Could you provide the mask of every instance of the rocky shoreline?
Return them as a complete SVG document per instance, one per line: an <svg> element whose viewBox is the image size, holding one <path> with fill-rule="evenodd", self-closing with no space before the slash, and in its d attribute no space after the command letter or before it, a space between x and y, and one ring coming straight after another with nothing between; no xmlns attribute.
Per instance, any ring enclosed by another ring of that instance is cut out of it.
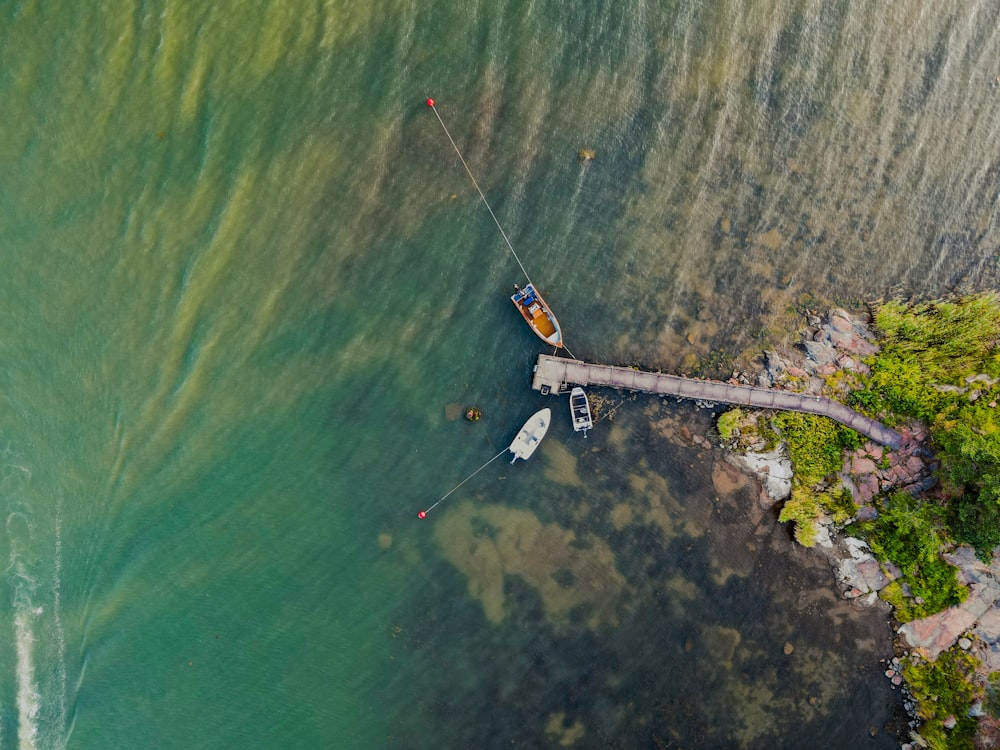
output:
<svg viewBox="0 0 1000 750"><path fill-rule="evenodd" d="M906 691L900 658L933 660L956 644L978 658L982 680L1000 668L1000 553L995 552L990 565L979 560L971 547L960 546L943 557L959 569L959 580L968 586L969 595L962 603L931 616L895 626L895 657L888 662L885 674L892 684ZM868 374L863 359L878 350L868 319L835 308L822 316L808 316L808 325L795 345L765 352L759 369L754 375L734 373L731 381L816 394L844 399L850 373ZM891 450L869 441L846 456L835 482L849 490L857 507L856 520L873 519L878 513L872 501L881 493L902 489L914 494L933 494L938 486L936 475L939 465L930 447L926 427L916 422L898 429L904 439L898 450ZM871 606L881 601L877 594L902 574L893 565L880 563L863 540L843 535L830 518L820 518L815 548L832 563L842 596L860 606ZM763 439L727 456L729 461L757 477L762 487L758 501L763 508L773 508L789 498L792 487L792 466L783 444L769 450ZM984 731L992 722L978 705L972 708ZM905 704L912 716L911 728L918 726L914 702L907 696ZM975 376L968 381L969 398L978 398ZM921 746L907 743L903 749Z"/></svg>

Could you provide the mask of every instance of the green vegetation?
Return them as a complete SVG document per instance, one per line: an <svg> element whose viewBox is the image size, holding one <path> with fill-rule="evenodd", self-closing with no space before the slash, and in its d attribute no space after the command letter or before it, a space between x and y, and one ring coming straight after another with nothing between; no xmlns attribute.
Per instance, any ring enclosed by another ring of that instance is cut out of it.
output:
<svg viewBox="0 0 1000 750"><path fill-rule="evenodd" d="M866 377L828 376L827 388L835 392L849 386L848 403L858 410L891 424L902 425L919 419L928 427L932 448L940 462L939 485L932 496L916 497L903 490L875 499L876 519L855 524L850 532L865 538L878 558L896 565L904 575L881 592L882 597L894 605L897 618L904 622L932 614L962 601L968 592L956 579L954 567L943 560L940 554L958 543L969 543L985 561L1000 542L1000 296L990 293L913 305L893 300L875 309L875 327L882 350L865 361L871 372ZM844 451L859 447L860 436L825 418L790 413L775 415L767 426L760 420L755 429L762 435L770 432L786 442L794 471L792 495L782 510L780 521L794 521L796 538L807 547L815 542L817 518L825 513L842 523L855 513L852 499L830 481L841 468ZM931 748L971 748L977 721L966 714L980 690L975 681L976 658L956 647L931 662L909 663L903 671L924 722L920 732ZM1000 718L1000 678L993 674L985 697L987 711ZM720 433L747 433L744 415L720 419ZM951 729L944 729L944 721L953 715L958 723ZM883 470L889 465L887 454L878 463Z"/></svg>
<svg viewBox="0 0 1000 750"><path fill-rule="evenodd" d="M955 541L972 544L983 559L988 559L991 549L1000 543L1000 406L1000 297L992 293L909 306L899 302L884 303L876 312L875 324L882 337L882 351L870 360L871 374L864 386L850 395L853 405L870 413L921 419L929 425L932 441L941 462L941 479L949 500L945 521Z"/></svg>
<svg viewBox="0 0 1000 750"><path fill-rule="evenodd" d="M1000 719L1000 673L993 673L989 675L984 697L983 704L984 709L989 716L994 719Z"/></svg>
<svg viewBox="0 0 1000 750"><path fill-rule="evenodd" d="M895 491L879 503L877 519L859 524L855 530L866 539L873 551L880 559L891 561L903 571L903 578L895 581L882 592L882 597L895 606L897 619L904 622L923 617L959 603L967 596L968 590L956 580L956 568L940 558L940 551L948 545L943 517L943 509L935 503L915 498L907 491ZM903 594L904 583L910 589L911 597Z"/></svg>
<svg viewBox="0 0 1000 750"><path fill-rule="evenodd" d="M779 412L771 418L770 428L775 434L786 441L794 472L792 494L783 507L778 520L784 522L793 521L796 540L804 546L814 546L817 532L816 522L821 513L825 513L838 523L844 523L857 511L849 491L829 489L829 479L837 474L842 467L842 451L854 449L862 443L857 433L826 417L793 412Z"/></svg>
<svg viewBox="0 0 1000 750"><path fill-rule="evenodd" d="M793 522L796 541L803 546L810 547L815 545L818 530L817 523L822 507L819 494L811 491L793 480L792 494L784 505L779 516L779 522Z"/></svg>
<svg viewBox="0 0 1000 750"><path fill-rule="evenodd" d="M726 441L730 441L739 435L740 422L745 418L744 412L737 407L727 410L718 417L717 426L721 438Z"/></svg>
<svg viewBox="0 0 1000 750"><path fill-rule="evenodd" d="M903 669L903 675L917 704L917 713L924 722L920 728L920 734L932 749L939 750L971 750L976 726L976 719L968 716L968 711L980 692L974 681L976 661L972 655L956 646L951 649L941 653L934 662L908 662ZM950 717L954 717L957 723L952 729L945 729L944 722Z"/></svg>
<svg viewBox="0 0 1000 750"><path fill-rule="evenodd" d="M721 439L734 444L737 449L750 449L766 452L774 449L780 440L779 435L767 425L762 425L759 411L747 412L738 407L734 407L722 413L717 420L717 428Z"/></svg>
<svg viewBox="0 0 1000 750"><path fill-rule="evenodd" d="M820 486L826 479L840 471L842 464L842 452L846 449L851 450L861 446L862 440L858 433L826 417L795 412L779 412L772 419L772 426L788 444L789 456L794 466L796 478L806 487Z"/></svg>

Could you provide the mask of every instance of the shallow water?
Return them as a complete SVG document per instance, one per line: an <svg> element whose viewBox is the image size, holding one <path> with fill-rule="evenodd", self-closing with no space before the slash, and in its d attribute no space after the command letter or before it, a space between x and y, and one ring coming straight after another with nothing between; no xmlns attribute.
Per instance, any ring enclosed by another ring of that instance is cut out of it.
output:
<svg viewBox="0 0 1000 750"><path fill-rule="evenodd" d="M846 305L890 294L930 295L995 286L1000 245L998 8L984 1L862 3L795 1L596 4L583 8L528 2L463 5L223 2L204 8L110 0L92 5L23 0L0 9L2 315L0 386L0 561L0 748L231 747L719 747L892 746L890 718L899 705L877 662L890 655L884 613L855 611L836 598L831 573L755 507L756 489L719 478L719 453L692 447L683 434L710 429L705 412L657 400L629 399L585 441L573 434L562 405L527 388L539 347L504 298L519 271L423 98L432 95L529 272L556 310L576 356L687 372L720 370L793 329L800 311L824 296ZM498 461L420 523L415 514L507 444L524 419L543 404L553 406L558 419L532 462L511 467ZM480 407L480 424L446 418L454 404Z"/></svg>

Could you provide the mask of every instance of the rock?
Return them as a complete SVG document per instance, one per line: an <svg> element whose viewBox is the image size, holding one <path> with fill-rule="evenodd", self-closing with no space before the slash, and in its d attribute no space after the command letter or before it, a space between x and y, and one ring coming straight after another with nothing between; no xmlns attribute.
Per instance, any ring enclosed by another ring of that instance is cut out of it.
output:
<svg viewBox="0 0 1000 750"><path fill-rule="evenodd" d="M842 369L850 371L857 371L859 363L853 358L845 354L838 357L836 361L837 365Z"/></svg>
<svg viewBox="0 0 1000 750"><path fill-rule="evenodd" d="M976 629L977 633L982 639L988 643L995 643L1000 642L1000 609L995 602L994 606L989 609L981 616Z"/></svg>
<svg viewBox="0 0 1000 750"><path fill-rule="evenodd" d="M965 637L963 637L958 640L958 644L962 650L969 650L972 645L972 641Z"/></svg>
<svg viewBox="0 0 1000 750"><path fill-rule="evenodd" d="M712 477L713 486L720 495L728 495L744 487L749 482L749 478L737 468L726 462L716 461L713 466Z"/></svg>
<svg viewBox="0 0 1000 750"><path fill-rule="evenodd" d="M857 487L859 495L858 500L859 504L865 504L869 502L878 494L880 490L878 480L875 476L868 474L860 477L857 481Z"/></svg>
<svg viewBox="0 0 1000 750"><path fill-rule="evenodd" d="M856 476L868 474L874 474L877 468L875 463L872 459L866 458L857 458L852 461L851 469L851 473Z"/></svg>
<svg viewBox="0 0 1000 750"><path fill-rule="evenodd" d="M942 726L946 729L950 730L954 728L957 724L957 720L954 715L950 715L942 721Z"/></svg>
<svg viewBox="0 0 1000 750"><path fill-rule="evenodd" d="M835 313L830 315L829 323L832 328L840 332L852 332L854 327L850 321L846 316L846 314Z"/></svg>
<svg viewBox="0 0 1000 750"><path fill-rule="evenodd" d="M811 340L829 348L832 347L832 334L830 330L822 328L813 333Z"/></svg>
<svg viewBox="0 0 1000 750"><path fill-rule="evenodd" d="M834 361L836 354L834 350L818 342L812 341L803 341L802 345L808 358L820 365L830 364Z"/></svg>
<svg viewBox="0 0 1000 750"><path fill-rule="evenodd" d="M884 574L892 581L901 578L903 574L900 568L899 568L894 564L890 562L884 562L882 565ZM897 664L899 660L895 660Z"/></svg>
<svg viewBox="0 0 1000 750"><path fill-rule="evenodd" d="M855 334L843 333L835 330L831 335L832 345L837 348L863 357L871 355L877 351L877 347Z"/></svg>
<svg viewBox="0 0 1000 750"><path fill-rule="evenodd" d="M815 543L821 547L829 549L832 549L834 545L831 535L831 523L822 521L816 524L815 535Z"/></svg>
<svg viewBox="0 0 1000 750"><path fill-rule="evenodd" d="M943 611L925 618L906 623L899 628L899 633L904 637L908 644L926 658L933 660L943 651L951 647L960 635L970 629L976 621L976 616L969 611L958 606Z"/></svg>
<svg viewBox="0 0 1000 750"><path fill-rule="evenodd" d="M899 632L913 648L927 658L934 659L944 650L952 646L962 635L975 627L977 635L987 622L990 627L998 621L993 615L997 608L997 601L1000 597L1000 584L990 569L979 561L960 565L960 579L969 585L969 594L963 602L948 609L922 619L909 622L900 627ZM968 560L970 550L974 561L975 551L964 546L943 557L955 565L957 560ZM987 642L991 642L989 638L983 637Z"/></svg>
<svg viewBox="0 0 1000 750"><path fill-rule="evenodd" d="M857 521L870 521L875 519L879 516L877 511L872 505L860 505L856 514Z"/></svg>
<svg viewBox="0 0 1000 750"><path fill-rule="evenodd" d="M891 581L883 574L880 563L873 557L858 564L858 572L861 578L870 590L875 591L879 591L885 588Z"/></svg>
<svg viewBox="0 0 1000 750"><path fill-rule="evenodd" d="M862 539L855 537L847 537L843 540L846 549L853 559L860 561L867 559L873 559L871 554L869 545Z"/></svg>
<svg viewBox="0 0 1000 750"><path fill-rule="evenodd" d="M764 363L768 373L774 380L786 371L786 364L776 352L772 351L765 351Z"/></svg>
<svg viewBox="0 0 1000 750"><path fill-rule="evenodd" d="M742 466L760 477L768 496L775 501L787 499L791 493L792 470L790 462L782 447L766 453L748 452L742 455L736 455L733 459Z"/></svg>
<svg viewBox="0 0 1000 750"><path fill-rule="evenodd" d="M845 549L850 556L840 560L837 569L838 580L850 587L847 598L854 598L861 595L879 591L887 586L890 581L883 573L881 565L871 552L867 544L860 539L849 537L843 540ZM859 593L853 595L854 590Z"/></svg>
<svg viewBox="0 0 1000 750"><path fill-rule="evenodd" d="M970 384L974 382L983 382L990 386L995 385L998 381L998 379L990 378L986 373L979 373L981 374L967 376L964 380L966 383Z"/></svg>

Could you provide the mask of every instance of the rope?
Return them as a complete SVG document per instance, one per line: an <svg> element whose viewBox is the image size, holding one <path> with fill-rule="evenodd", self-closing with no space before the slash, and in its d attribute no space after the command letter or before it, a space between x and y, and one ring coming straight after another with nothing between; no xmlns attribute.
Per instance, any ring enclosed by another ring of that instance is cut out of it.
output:
<svg viewBox="0 0 1000 750"><path fill-rule="evenodd" d="M418 516L423 519L432 510L454 492L462 486L491 463L508 450L508 448L505 448L481 466L457 485L440 498L433 504L425 510L420 512Z"/></svg>
<svg viewBox="0 0 1000 750"><path fill-rule="evenodd" d="M429 99L428 104L434 112L437 118L466 171L493 219L507 245L522 271L522 272L530 285L532 282L496 216L489 204L484 194L455 142L439 114L434 104Z"/></svg>

